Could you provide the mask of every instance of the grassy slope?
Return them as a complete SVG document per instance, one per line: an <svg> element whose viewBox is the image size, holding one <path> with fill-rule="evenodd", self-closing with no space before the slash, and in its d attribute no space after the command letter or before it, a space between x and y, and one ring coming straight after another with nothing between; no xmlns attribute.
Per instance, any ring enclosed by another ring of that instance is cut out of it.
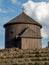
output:
<svg viewBox="0 0 49 65"><path fill-rule="evenodd" d="M36 50L22 50L22 49L18 49L18 48L9 48L9 49L2 49L2 50L0 50L0 64L7 64L7 65L10 64L10 65L49 65L49 48L41 49L38 50L37 48ZM8 64L7 63L8 63Z"/></svg>

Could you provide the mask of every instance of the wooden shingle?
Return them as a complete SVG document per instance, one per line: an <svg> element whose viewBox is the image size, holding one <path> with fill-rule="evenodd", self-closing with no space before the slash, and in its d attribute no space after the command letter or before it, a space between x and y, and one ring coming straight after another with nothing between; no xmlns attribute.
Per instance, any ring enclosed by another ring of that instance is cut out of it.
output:
<svg viewBox="0 0 49 65"><path fill-rule="evenodd" d="M30 24L39 25L42 29L42 25L31 18L23 12L21 14L10 21L3 26L6 27L7 25L16 24L22 24L22 23L26 24Z"/></svg>

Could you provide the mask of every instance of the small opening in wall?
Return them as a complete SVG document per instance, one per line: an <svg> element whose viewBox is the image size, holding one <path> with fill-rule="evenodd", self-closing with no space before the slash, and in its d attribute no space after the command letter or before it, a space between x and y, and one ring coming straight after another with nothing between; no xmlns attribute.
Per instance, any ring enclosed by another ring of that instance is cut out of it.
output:
<svg viewBox="0 0 49 65"><path fill-rule="evenodd" d="M12 34L13 34L13 31L9 32Z"/></svg>

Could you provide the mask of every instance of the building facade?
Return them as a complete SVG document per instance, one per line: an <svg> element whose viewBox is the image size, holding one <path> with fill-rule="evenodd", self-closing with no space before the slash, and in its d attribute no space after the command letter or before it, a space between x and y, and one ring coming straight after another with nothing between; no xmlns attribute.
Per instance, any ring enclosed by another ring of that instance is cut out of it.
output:
<svg viewBox="0 0 49 65"><path fill-rule="evenodd" d="M41 35L41 31L42 25L37 22L31 18L23 12L21 14L10 21L4 25L5 31L5 48L18 47L16 48L25 49L33 49L40 48L38 49L42 48L41 41L41 37L42 39Z"/></svg>

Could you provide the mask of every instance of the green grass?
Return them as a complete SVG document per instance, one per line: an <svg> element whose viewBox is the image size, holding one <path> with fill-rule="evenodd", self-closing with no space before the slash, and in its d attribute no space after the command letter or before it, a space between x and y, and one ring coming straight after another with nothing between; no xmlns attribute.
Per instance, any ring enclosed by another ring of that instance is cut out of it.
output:
<svg viewBox="0 0 49 65"><path fill-rule="evenodd" d="M17 64L12 64L15 65L19 65Z"/></svg>
<svg viewBox="0 0 49 65"><path fill-rule="evenodd" d="M24 56L23 55L19 55L18 58L24 58Z"/></svg>
<svg viewBox="0 0 49 65"><path fill-rule="evenodd" d="M28 65L34 65L32 63L28 63Z"/></svg>

